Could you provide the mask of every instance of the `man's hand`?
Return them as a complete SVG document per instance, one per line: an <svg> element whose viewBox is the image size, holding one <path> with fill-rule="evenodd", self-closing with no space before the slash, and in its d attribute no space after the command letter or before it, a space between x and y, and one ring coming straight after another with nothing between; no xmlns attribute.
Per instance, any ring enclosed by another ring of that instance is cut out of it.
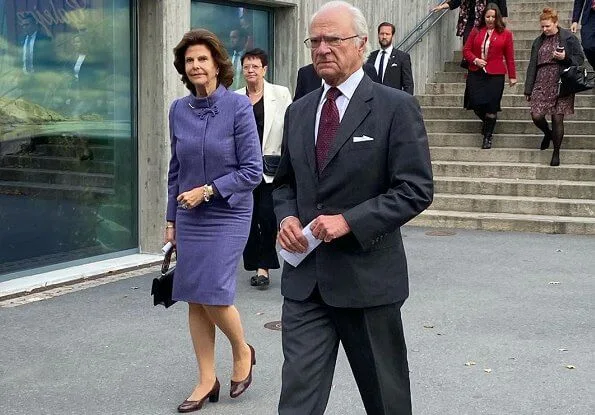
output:
<svg viewBox="0 0 595 415"><path fill-rule="evenodd" d="M339 214L337 215L322 215L317 217L312 224L311 228L313 236L328 243L333 240L348 234L351 230L343 215Z"/></svg>
<svg viewBox="0 0 595 415"><path fill-rule="evenodd" d="M570 27L570 30L572 33L576 33L578 28L578 24L577 22L573 22Z"/></svg>
<svg viewBox="0 0 595 415"><path fill-rule="evenodd" d="M302 233L303 228L298 218L290 216L282 220L280 231L277 238L281 247L287 251L293 253L305 253L308 247L308 243L305 237Z"/></svg>

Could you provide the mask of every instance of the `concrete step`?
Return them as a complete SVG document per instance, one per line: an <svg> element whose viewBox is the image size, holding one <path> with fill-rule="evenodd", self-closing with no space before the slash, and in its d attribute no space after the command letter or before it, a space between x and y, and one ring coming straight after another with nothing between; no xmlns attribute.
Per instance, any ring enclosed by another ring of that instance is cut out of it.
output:
<svg viewBox="0 0 595 415"><path fill-rule="evenodd" d="M476 119L461 120L443 119L426 119L425 124L426 128L429 133L476 133L480 132L480 122ZM531 120L528 111L526 120L500 120L496 126L495 134L535 134L540 132ZM565 134L572 135L593 135L595 131L595 121L576 121L569 119L564 121Z"/></svg>
<svg viewBox="0 0 595 415"><path fill-rule="evenodd" d="M537 14L539 17L539 13L545 5L552 7L558 11L561 16L563 10L568 10L572 11L573 1L555 1L551 2L537 1L524 1L521 3L514 3L509 1L507 3L508 15L512 17L516 15L521 12L533 12L533 15Z"/></svg>
<svg viewBox="0 0 595 415"><path fill-rule="evenodd" d="M431 147L431 156L433 161L451 161L464 162L468 161L481 162L529 163L534 163L542 165L550 164L552 151L542 151L535 149L523 149L495 148L488 150L484 150L480 148L481 142L478 134L477 144L475 148L465 147ZM562 148L560 155L565 165L595 165L595 150L571 150ZM494 136L494 141L498 140L498 136Z"/></svg>
<svg viewBox="0 0 595 415"><path fill-rule="evenodd" d="M484 178L466 177L434 176L435 192L443 194L465 194L511 196L571 199L580 199L595 200L595 182L583 181L544 180L509 178Z"/></svg>
<svg viewBox="0 0 595 415"><path fill-rule="evenodd" d="M528 60L530 59L530 55L531 49L517 49L515 44L515 60ZM453 62L455 62L459 63L462 59L463 53L462 55L462 50L458 50L453 52Z"/></svg>
<svg viewBox="0 0 595 415"><path fill-rule="evenodd" d="M451 95L416 95L418 101L422 107L427 107L434 106L438 107L442 106L447 107L463 107L464 95L453 94ZM504 95L500 104L504 107L513 107L528 108L528 103L524 95L520 94L516 95ZM595 95L591 95L577 94L575 97L575 108L590 108L595 109Z"/></svg>
<svg viewBox="0 0 595 415"><path fill-rule="evenodd" d="M428 133L430 146L435 147L476 147L481 144L480 125L478 120L477 133ZM522 149L538 149L544 134L498 134L494 136L493 148ZM563 143L563 151L573 149L584 149L595 150L595 137L591 135L565 135Z"/></svg>
<svg viewBox="0 0 595 415"><path fill-rule="evenodd" d="M21 182L32 182L42 184L55 184L71 186L110 188L114 187L114 178L113 174L90 173L83 172L61 171L45 169L40 169L8 167L0 167L0 181Z"/></svg>
<svg viewBox="0 0 595 415"><path fill-rule="evenodd" d="M447 118L461 120L479 120L473 111L458 107L434 106L423 106L422 110L425 120L440 119L445 119ZM498 113L498 120L525 120L530 117L530 109L528 105L524 107L502 107L502 111ZM566 118L567 120L580 121L590 121L595 120L595 108L575 108L574 114Z"/></svg>
<svg viewBox="0 0 595 415"><path fill-rule="evenodd" d="M583 199L560 199L540 197L481 195L469 194L447 194L435 193L431 209L438 210L468 212L484 212L538 215L584 217L595 218L595 201Z"/></svg>
<svg viewBox="0 0 595 415"><path fill-rule="evenodd" d="M531 25L538 31L540 27L539 17L544 7L551 4L547 2L543 2L541 5L528 3L528 6L524 6L520 4L508 7L508 12L509 18L506 18L506 23L513 27L518 27L516 23L525 23L525 27L531 27ZM571 19L572 13L573 3L566 3L564 4L560 4L560 8L554 8L558 11L559 23L564 27L569 27L563 24L567 22ZM519 9L516 8L518 5Z"/></svg>
<svg viewBox="0 0 595 415"><path fill-rule="evenodd" d="M7 155L0 157L0 167L23 167L39 169L44 169L62 171L80 171L96 173L114 174L114 161L86 160L82 161L77 158L69 157L46 156L36 153L32 154L12 155Z"/></svg>
<svg viewBox="0 0 595 415"><path fill-rule="evenodd" d="M439 95L443 94L450 95L464 95L465 83L464 78L456 82L443 83L437 82L426 83L426 94L431 95ZM519 83L512 87L506 86L504 90L504 96L513 95L524 95L524 78L519 78ZM595 88L587 91L582 92L576 96L595 96Z"/></svg>
<svg viewBox="0 0 595 415"><path fill-rule="evenodd" d="M84 186L75 186L55 184L48 184L28 182L22 182L0 181L0 194L19 195L26 195L35 198L66 200L79 200L84 197L92 197L97 199L114 196L115 192L113 188L100 188Z"/></svg>
<svg viewBox="0 0 595 415"><path fill-rule="evenodd" d="M476 229L494 231L537 232L542 233L595 235L595 218L572 217L537 215L530 215L502 213L468 212L434 210L430 208L408 223L415 226L443 228Z"/></svg>
<svg viewBox="0 0 595 415"><path fill-rule="evenodd" d="M489 178L528 179L547 180L562 180L595 181L595 166L591 165L565 164L564 155L562 150L561 155L561 165L557 167L551 167L548 163L538 164L534 163L502 162L486 162L448 161L434 160L432 163L434 176Z"/></svg>
<svg viewBox="0 0 595 415"><path fill-rule="evenodd" d="M460 60L453 62L446 62L444 66L444 72L458 72L467 73L467 70L460 66ZM515 63L517 74L517 79L520 74L524 75L522 79L526 76L526 71L530 60L518 60L517 61L515 57Z"/></svg>

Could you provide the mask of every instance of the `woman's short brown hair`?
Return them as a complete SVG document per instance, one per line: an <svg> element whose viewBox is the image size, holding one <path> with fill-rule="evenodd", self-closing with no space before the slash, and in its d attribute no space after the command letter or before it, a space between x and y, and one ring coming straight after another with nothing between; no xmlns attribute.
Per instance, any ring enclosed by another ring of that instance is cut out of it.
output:
<svg viewBox="0 0 595 415"><path fill-rule="evenodd" d="M209 31L204 29L194 29L184 34L181 40L174 49L174 65L178 73L182 75L181 80L192 93L196 94L195 88L186 75L185 66L185 54L188 47L196 45L203 45L207 47L211 53L218 71L217 79L218 83L224 85L227 89L233 82L233 68L227 52L222 42L218 39L216 35Z"/></svg>
<svg viewBox="0 0 595 415"><path fill-rule="evenodd" d="M554 23L558 22L558 11L550 7L545 7L540 15L540 21L546 20L550 20Z"/></svg>

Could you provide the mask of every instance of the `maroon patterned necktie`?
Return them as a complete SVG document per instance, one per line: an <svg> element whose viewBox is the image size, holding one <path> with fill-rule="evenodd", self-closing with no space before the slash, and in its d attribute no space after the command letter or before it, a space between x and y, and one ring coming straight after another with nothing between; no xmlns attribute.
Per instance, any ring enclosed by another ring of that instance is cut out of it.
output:
<svg viewBox="0 0 595 415"><path fill-rule="evenodd" d="M336 135L340 122L339 112L336 103L336 98L340 96L341 92L336 87L332 87L327 91L326 100L322 107L318 131L316 146L316 152L317 170L320 172L325 164L328 154Z"/></svg>
<svg viewBox="0 0 595 415"><path fill-rule="evenodd" d="M592 4L591 7L595 12L595 0L592 0Z"/></svg>

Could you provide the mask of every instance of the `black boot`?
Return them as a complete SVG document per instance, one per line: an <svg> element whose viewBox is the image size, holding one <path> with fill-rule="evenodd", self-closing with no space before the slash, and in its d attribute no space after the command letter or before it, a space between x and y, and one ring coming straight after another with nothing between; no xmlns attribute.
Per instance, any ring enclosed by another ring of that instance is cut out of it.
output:
<svg viewBox="0 0 595 415"><path fill-rule="evenodd" d="M486 117L484 124L484 133L483 138L482 149L490 149L492 146L492 138L496 123L496 118Z"/></svg>
<svg viewBox="0 0 595 415"><path fill-rule="evenodd" d="M543 139L540 145L540 150L544 150L548 148L549 148L552 137L552 133L551 130L548 130L544 135Z"/></svg>
<svg viewBox="0 0 595 415"><path fill-rule="evenodd" d="M551 163L550 161L550 166L558 166L560 165L559 148L558 149L554 149L552 156Z"/></svg>

